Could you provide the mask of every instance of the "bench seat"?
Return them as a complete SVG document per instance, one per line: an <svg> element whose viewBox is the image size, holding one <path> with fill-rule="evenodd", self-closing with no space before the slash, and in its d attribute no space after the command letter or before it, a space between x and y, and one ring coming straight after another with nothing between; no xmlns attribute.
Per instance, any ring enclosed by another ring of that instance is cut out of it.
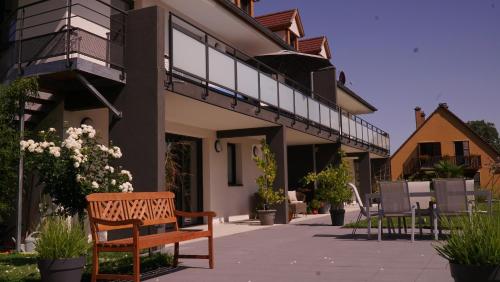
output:
<svg viewBox="0 0 500 282"><path fill-rule="evenodd" d="M174 243L174 267L178 264L178 258L203 259L209 259L209 268L214 268L213 245L213 222L214 212L185 212L175 210L174 201L175 194L171 192L135 192L133 193L97 193L91 194L86 197L88 205L87 209L93 242L92 281L94 282L98 279L112 280L119 279L130 279L136 282L140 281L140 250L167 245ZM133 256L133 275L113 274L107 274L99 273L99 252L131 252ZM179 255L179 243L200 238L208 238L208 255ZM207 217L208 230L179 230L177 217ZM105 241L99 239L98 233L104 231L120 230L123 229L131 229L132 233L131 237ZM141 227L149 226L168 225L173 225L174 230L170 231L151 234L140 234Z"/></svg>

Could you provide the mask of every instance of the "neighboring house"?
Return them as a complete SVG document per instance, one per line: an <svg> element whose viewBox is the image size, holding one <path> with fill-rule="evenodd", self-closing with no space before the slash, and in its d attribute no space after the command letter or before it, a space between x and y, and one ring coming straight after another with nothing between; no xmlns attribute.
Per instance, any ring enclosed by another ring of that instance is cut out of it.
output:
<svg viewBox="0 0 500 282"><path fill-rule="evenodd" d="M45 1L7 1L1 14L4 19L1 36L0 79L6 82L20 76L38 76L41 94L28 105L25 117L32 130L53 126L61 132L67 127L87 123L96 127L104 144L110 140L123 149L122 165L133 172L135 191L165 191L165 156L167 152L174 153L182 171L176 192L178 210L214 210L222 221L248 217L253 195L257 190L255 179L260 173L251 157L259 154L259 141L264 137L275 154L278 166L275 186L286 191L301 186L299 181L307 172L321 170L328 164L336 161L339 150L344 150L352 161L362 195L371 191L372 171L377 171L377 164L389 157L389 134L357 115L371 113L376 109L337 80L336 70L328 60L322 59L323 68L302 69L307 75L271 68L258 59L260 55L295 50L297 38L304 35L297 9L293 11L281 27L288 30L285 35L262 24L263 17L252 18L254 1L204 0L70 1L49 0ZM277 222L286 223L288 205L282 204L278 210ZM198 223L197 218L183 224ZM289 59L276 56L277 61ZM7 7L13 16L8 18Z"/></svg>
<svg viewBox="0 0 500 282"><path fill-rule="evenodd" d="M435 171L434 165L440 161L446 161L463 166L465 177L476 180L476 184L484 188L499 187L500 183L492 171L492 166L500 160L500 153L479 136L448 108L447 104L442 103L437 108L427 119L419 107L415 108L416 130L391 157L392 180L407 178L422 172Z"/></svg>

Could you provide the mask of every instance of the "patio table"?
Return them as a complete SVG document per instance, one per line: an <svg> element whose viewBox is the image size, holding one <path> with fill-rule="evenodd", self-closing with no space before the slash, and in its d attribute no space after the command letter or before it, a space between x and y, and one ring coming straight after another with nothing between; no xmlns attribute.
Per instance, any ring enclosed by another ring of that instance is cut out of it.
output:
<svg viewBox="0 0 500 282"><path fill-rule="evenodd" d="M380 199L380 193L368 193L365 197L367 213L368 213L367 219L368 221L367 234L367 238L370 239L371 235L371 218L370 211L371 203L376 199ZM488 213L491 214L492 212L492 196L491 191L483 190L477 191L466 191L466 196L482 196L487 198L488 206ZM427 196L435 197L435 192L431 191L432 192L413 192L409 193L410 197L429 197ZM436 204L433 205L434 210Z"/></svg>

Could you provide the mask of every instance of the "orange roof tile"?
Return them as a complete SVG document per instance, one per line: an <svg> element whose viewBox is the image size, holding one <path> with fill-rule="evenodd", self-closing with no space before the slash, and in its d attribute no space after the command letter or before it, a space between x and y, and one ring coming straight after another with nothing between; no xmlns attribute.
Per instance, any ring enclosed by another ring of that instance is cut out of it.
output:
<svg viewBox="0 0 500 282"><path fill-rule="evenodd" d="M331 55L327 39L324 35L319 37L303 39L299 40L299 51L303 53L318 55L319 55L321 51L324 44L325 44L326 53L328 58L330 59Z"/></svg>
<svg viewBox="0 0 500 282"><path fill-rule="evenodd" d="M281 28L285 26L290 26L296 14L297 10L298 9L293 9L291 10L287 10L259 16L255 17L256 20L263 25L268 28L272 30L277 28Z"/></svg>

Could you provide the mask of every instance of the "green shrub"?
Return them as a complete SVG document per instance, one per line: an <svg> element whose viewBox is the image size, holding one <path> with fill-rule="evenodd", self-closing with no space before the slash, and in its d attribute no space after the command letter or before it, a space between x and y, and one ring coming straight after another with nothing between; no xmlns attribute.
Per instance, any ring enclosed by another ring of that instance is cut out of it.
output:
<svg viewBox="0 0 500 282"><path fill-rule="evenodd" d="M463 217L457 220L447 222L452 228L450 236L446 241L434 247L441 256L453 263L468 265L500 265L500 216L488 216L475 214L470 222L469 217Z"/></svg>
<svg viewBox="0 0 500 282"><path fill-rule="evenodd" d="M69 224L64 217L48 217L43 223L40 232L41 234L39 239L37 240L35 249L39 258L44 259L74 258L86 255L90 245L81 224Z"/></svg>
<svg viewBox="0 0 500 282"><path fill-rule="evenodd" d="M262 172L262 175L258 176L256 180L258 187L257 193L262 201L263 206L266 210L282 202L286 199L284 195L284 190L282 189L274 190L273 186L277 173L277 163L274 155L271 150L270 146L268 145L264 139L262 139L261 144L262 156L254 157L253 159L257 166Z"/></svg>

